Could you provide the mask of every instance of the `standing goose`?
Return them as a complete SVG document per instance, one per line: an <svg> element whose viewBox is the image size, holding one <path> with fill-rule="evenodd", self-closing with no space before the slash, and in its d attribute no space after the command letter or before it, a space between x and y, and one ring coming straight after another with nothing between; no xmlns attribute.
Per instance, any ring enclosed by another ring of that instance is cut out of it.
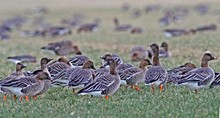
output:
<svg viewBox="0 0 220 118"><path fill-rule="evenodd" d="M116 64L114 60L112 59L108 59L110 60L107 60L108 65L109 63L110 69L110 73L96 78L95 81L89 84L84 88L78 92L78 95L84 95L101 96L105 96L106 100L107 99L112 95L119 89L120 85L120 78L115 69L116 68Z"/></svg>
<svg viewBox="0 0 220 118"><path fill-rule="evenodd" d="M146 58L147 58L148 54L148 53L145 48L140 46L135 46L137 47L133 47L130 53L131 61L140 61Z"/></svg>
<svg viewBox="0 0 220 118"><path fill-rule="evenodd" d="M90 61L87 61L84 63L82 68L75 68L68 78L69 79L68 86L73 89L73 92L75 92L75 89L80 89L84 87L94 79L94 74L91 69L95 69L92 61L88 60Z"/></svg>
<svg viewBox="0 0 220 118"><path fill-rule="evenodd" d="M24 75L22 69L26 67L26 66L21 63L17 63L16 66L16 71L17 72L13 73L4 79L2 80L0 80L0 89L0 93L4 94L4 100L6 100L6 94L10 94L11 92L6 89L2 88L1 85L5 83L6 82L16 79L20 79L20 78L24 77ZM16 98L16 96L13 97Z"/></svg>
<svg viewBox="0 0 220 118"><path fill-rule="evenodd" d="M145 84L147 85L151 85L152 87L153 92L154 90L154 85L159 85L159 88L161 92L163 89L163 85L167 84L166 83L166 82L168 75L166 69L162 66L160 65L159 56L159 46L155 43L154 43L150 45L151 50L152 48L153 54L153 64L148 70L147 72L146 70L145 79Z"/></svg>
<svg viewBox="0 0 220 118"><path fill-rule="evenodd" d="M198 89L206 88L211 85L211 84L215 79L215 74L212 68L208 66L210 65L207 63L212 60L216 60L216 56L215 58L208 50L203 56L201 62L201 67L197 68L194 69L190 71L184 75L182 76L181 80L176 83L178 85L183 85L187 87L191 90L195 90L196 94Z"/></svg>
<svg viewBox="0 0 220 118"><path fill-rule="evenodd" d="M189 62L185 63L185 64L174 68L167 71L168 73L168 78L167 83L176 83L181 77L183 75L192 70L196 68L196 67L193 63Z"/></svg>
<svg viewBox="0 0 220 118"><path fill-rule="evenodd" d="M44 72L48 73L51 78L50 72L48 70L47 66L50 61L54 59L45 57L41 59L40 64L40 69L38 69L34 71L30 72L31 71L24 72L24 75L27 76L34 76L38 74L38 73L43 71Z"/></svg>
<svg viewBox="0 0 220 118"><path fill-rule="evenodd" d="M145 82L144 81L146 70L145 66L150 65L151 65L151 62L147 59L143 59L140 63L139 68L135 67L131 67L123 71L119 72L119 73L121 80L121 86L122 84L129 85L133 88L134 88L138 91L140 91L140 90L137 85L137 84L141 83Z"/></svg>
<svg viewBox="0 0 220 118"><path fill-rule="evenodd" d="M43 72L39 72L36 77L32 76L23 77L19 79L15 79L4 83L1 85L3 89L7 89L8 90L12 93L16 95L21 97L25 96L25 97L27 101L29 100L29 96L33 96L37 94L43 90L44 86L44 80L50 80L50 78L48 74L49 73Z"/></svg>

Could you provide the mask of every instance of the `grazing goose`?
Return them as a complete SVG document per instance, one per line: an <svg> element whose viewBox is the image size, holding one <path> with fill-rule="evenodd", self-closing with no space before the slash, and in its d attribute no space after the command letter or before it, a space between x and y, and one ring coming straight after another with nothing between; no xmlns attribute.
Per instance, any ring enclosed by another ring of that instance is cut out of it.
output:
<svg viewBox="0 0 220 118"><path fill-rule="evenodd" d="M116 54L105 54L105 55L100 57L102 60L102 65L106 68L109 66L106 64L108 59L112 59L116 62L116 66L117 65L123 64L123 61L121 57Z"/></svg>
<svg viewBox="0 0 220 118"><path fill-rule="evenodd" d="M95 19L94 23L91 23L83 24L80 26L79 27L77 30L77 33L86 32L93 32L97 31L100 21L99 19Z"/></svg>
<svg viewBox="0 0 220 118"><path fill-rule="evenodd" d="M26 100L29 101L29 96L34 96L43 90L44 86L44 80L50 80L50 78L48 74L49 73L43 72L39 72L41 73L38 73L36 77L32 76L23 77L19 79L14 79L10 81L6 82L1 85L2 88L7 90L16 95L16 96L20 96L21 97L25 96Z"/></svg>
<svg viewBox="0 0 220 118"><path fill-rule="evenodd" d="M211 24L209 25L201 26L196 28L195 30L198 32L212 31L216 31L217 29L217 25L215 24Z"/></svg>
<svg viewBox="0 0 220 118"><path fill-rule="evenodd" d="M134 87L137 91L141 91L140 90L137 85L137 84L142 83L144 83L144 81L146 70L145 66L151 65L151 62L147 59L143 59L140 63L139 68L135 67L131 67L122 71L119 72L119 75L121 79L121 85L130 85L133 89Z"/></svg>
<svg viewBox="0 0 220 118"><path fill-rule="evenodd" d="M215 87L219 87L220 85L220 73L215 73L215 78L211 85L210 84L210 88Z"/></svg>
<svg viewBox="0 0 220 118"><path fill-rule="evenodd" d="M117 31L128 31L131 27L131 25L127 24L122 24L124 25L119 24L118 18L114 17L116 18L113 18L113 21L115 26L114 30Z"/></svg>
<svg viewBox="0 0 220 118"><path fill-rule="evenodd" d="M22 69L26 67L26 66L21 63L17 63L16 66L16 71L17 72L13 73L4 79L2 80L0 80L0 89L0 93L4 94L4 100L6 100L6 94L10 94L11 92L6 89L3 89L1 86L3 84L6 82L16 79L20 79L20 78L24 77L24 75ZM16 96L13 97L16 98Z"/></svg>
<svg viewBox="0 0 220 118"><path fill-rule="evenodd" d="M81 54L81 52L78 47L79 46L73 45L72 41L68 40L63 40L65 41L54 42L50 43L46 46L41 47L42 50L48 50L54 52L56 55L63 56L75 53L77 54Z"/></svg>
<svg viewBox="0 0 220 118"><path fill-rule="evenodd" d="M136 46L135 48L134 46L130 52L131 61L140 61L146 58L147 58L148 54L148 53L145 48L140 46Z"/></svg>
<svg viewBox="0 0 220 118"><path fill-rule="evenodd" d="M151 85L152 87L153 92L154 90L154 85L159 85L159 90L162 91L163 89L163 85L165 85L167 80L168 75L166 69L162 66L160 65L159 56L159 46L155 43L154 43L150 45L151 50L152 48L153 54L153 64L148 70L147 72L146 70L145 79L145 84L147 85Z"/></svg>
<svg viewBox="0 0 220 118"><path fill-rule="evenodd" d="M58 60L58 61L53 62L47 65L47 68L51 76L51 78L52 78L62 71L68 69L73 68L73 66L69 61L68 59L64 57L60 57Z"/></svg>
<svg viewBox="0 0 220 118"><path fill-rule="evenodd" d="M187 87L191 90L195 90L196 94L198 89L206 88L211 85L211 84L215 79L215 74L212 68L210 67L209 66L208 62L212 60L216 60L216 56L215 58L208 50L203 56L201 62L201 67L196 68L190 71L184 75L182 76L180 81L177 81L176 85L181 86L179 85L183 85Z"/></svg>
<svg viewBox="0 0 220 118"><path fill-rule="evenodd" d="M74 57L70 58L69 57L69 61L73 66L74 67L82 67L85 62L89 60L89 58L87 56L83 55L75 55Z"/></svg>
<svg viewBox="0 0 220 118"><path fill-rule="evenodd" d="M29 55L20 55L16 56L13 56L7 57L8 60L14 63L18 63L19 62L24 63L28 62L32 63L36 63L37 62L36 57Z"/></svg>
<svg viewBox="0 0 220 118"><path fill-rule="evenodd" d="M185 63L185 64L174 68L167 71L168 73L168 78L167 83L176 83L181 77L183 75L192 70L196 68L196 67L193 63L189 62Z"/></svg>
<svg viewBox="0 0 220 118"><path fill-rule="evenodd" d="M164 31L163 29L163 34L167 37L177 37L182 36L188 34L188 32L184 29L165 29Z"/></svg>
<svg viewBox="0 0 220 118"><path fill-rule="evenodd" d="M80 67L74 69L74 70L70 75L68 78L69 79L68 86L73 89L73 92L75 92L75 89L79 89L83 88L88 84L95 78L94 75L93 71L89 69L95 69L92 61L88 60L90 61L87 61L84 63L82 68L78 68Z"/></svg>
<svg viewBox="0 0 220 118"><path fill-rule="evenodd" d="M109 96L113 95L119 88L120 86L120 78L115 69L116 67L116 63L113 59L109 59L108 58L107 63L110 67L110 73L96 78L95 81L90 83L84 88L78 92L78 95L84 95L101 96L105 96L106 99L109 99Z"/></svg>
<svg viewBox="0 0 220 118"><path fill-rule="evenodd" d="M131 29L131 34L142 34L143 33L143 29L139 27L135 27Z"/></svg>

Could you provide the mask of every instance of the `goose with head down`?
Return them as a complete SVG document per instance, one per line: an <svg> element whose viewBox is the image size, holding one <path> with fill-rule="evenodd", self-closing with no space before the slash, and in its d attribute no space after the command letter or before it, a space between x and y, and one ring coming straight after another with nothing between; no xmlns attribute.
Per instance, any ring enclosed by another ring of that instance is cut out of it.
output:
<svg viewBox="0 0 220 118"><path fill-rule="evenodd" d="M168 73L168 78L167 83L175 83L181 79L181 76L192 70L196 68L196 65L190 62L189 62L185 63L185 64L174 68L167 71Z"/></svg>

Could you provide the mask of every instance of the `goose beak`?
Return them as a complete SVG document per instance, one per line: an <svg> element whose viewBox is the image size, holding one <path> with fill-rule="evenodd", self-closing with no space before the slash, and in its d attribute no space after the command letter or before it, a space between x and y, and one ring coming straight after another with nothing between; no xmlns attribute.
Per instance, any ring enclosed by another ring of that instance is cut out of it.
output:
<svg viewBox="0 0 220 118"><path fill-rule="evenodd" d="M50 61L51 61L54 59L52 58L47 59Z"/></svg>
<svg viewBox="0 0 220 118"><path fill-rule="evenodd" d="M104 59L106 58L102 56L99 58Z"/></svg>
<svg viewBox="0 0 220 118"><path fill-rule="evenodd" d="M92 65L91 68L95 70L97 69Z"/></svg>
<svg viewBox="0 0 220 118"><path fill-rule="evenodd" d="M212 60L217 60L218 58L217 57L213 57Z"/></svg>

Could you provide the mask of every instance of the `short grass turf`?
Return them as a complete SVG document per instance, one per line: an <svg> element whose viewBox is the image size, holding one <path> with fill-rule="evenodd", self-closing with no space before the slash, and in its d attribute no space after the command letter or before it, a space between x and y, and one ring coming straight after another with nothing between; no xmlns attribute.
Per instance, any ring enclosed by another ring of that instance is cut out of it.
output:
<svg viewBox="0 0 220 118"><path fill-rule="evenodd" d="M40 0L36 1L32 0L27 0L21 1L12 0L8 1L0 1L0 22L16 15L25 15L24 11L28 9L32 9L38 6L45 6L49 8L49 12L45 17L46 22L56 25L58 25L62 18L67 18L76 13L80 13L86 17L85 22L90 22L97 17L102 20L100 28L96 33L88 33L76 34L76 29L72 29L73 34L67 36L51 38L27 38L19 36L19 31L14 31L10 34L12 39L0 42L0 76L2 79L15 70L14 67L15 65L6 61L6 57L21 54L30 54L34 55L39 59L45 56L56 58L58 57L45 51L41 51L40 47L50 42L67 39L71 40L78 45L84 54L88 56L94 61L97 68L101 65L99 57L107 53L116 53L120 55L126 63L139 64L130 62L129 51L133 46L143 46L147 48L149 43L167 41L170 45L170 50L172 53L172 58L168 59L162 59L161 64L168 69L181 65L188 61L191 61L199 66L200 60L203 53L208 50L212 51L218 58L220 56L219 47L219 30L215 32L199 33L195 35L172 38L165 38L161 32L165 27L159 27L158 20L162 15L164 9L171 9L180 6L186 6L190 12L188 16L180 23L170 25L166 28L194 28L204 24L215 23L219 26L219 15L213 14L220 4L219 0L212 0L206 3L210 5L210 12L205 15L198 15L193 8L196 4L202 2L198 0L193 2L189 0L169 0L157 2L162 6L161 10L148 14L143 13L139 18L133 18L131 15L133 9L139 8L143 11L144 6L156 3L152 0L142 1L119 1L115 0L111 1L87 0L79 1L75 0L71 1L67 0ZM148 86L141 85L142 92L138 92L128 88L121 87L115 95L111 96L109 100L101 100L97 98L88 96L75 96L72 91L64 88L57 88L51 89L46 93L35 101L31 99L30 102L15 100L9 95L7 101L3 101L3 95L0 95L0 117L5 118L18 118L43 117L47 118L76 117L156 117L180 118L193 117L199 118L203 117L210 118L219 117L220 96L219 92L219 88L209 88L199 91L198 95L184 87L176 87L172 85L167 85L167 91L160 93L158 89L153 94ZM116 15L119 18L122 24L129 23L135 26L140 26L144 29L144 33L132 35L127 32L114 32L112 20ZM132 9L127 12L121 11L120 6L126 2L131 4ZM209 63L214 70L220 72L220 60ZM38 68L40 64L27 64L28 66L26 70L30 70ZM32 29L35 27L28 22L22 29ZM35 15L29 15L29 22ZM69 54L69 57L74 56Z"/></svg>

